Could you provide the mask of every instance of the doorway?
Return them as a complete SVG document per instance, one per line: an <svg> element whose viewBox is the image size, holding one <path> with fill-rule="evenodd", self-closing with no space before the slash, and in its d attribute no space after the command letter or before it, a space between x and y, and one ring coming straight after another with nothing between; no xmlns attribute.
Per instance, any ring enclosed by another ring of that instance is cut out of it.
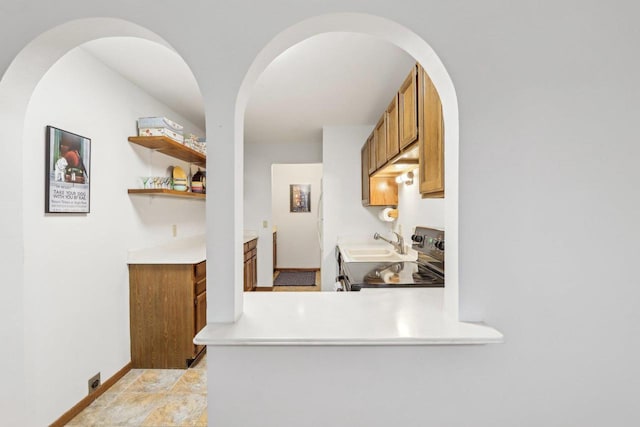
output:
<svg viewBox="0 0 640 427"><path fill-rule="evenodd" d="M274 262L273 269L274 291L320 291L320 273L322 244L322 174L323 166L320 162L312 164L273 164L271 170L271 216L274 229Z"/></svg>

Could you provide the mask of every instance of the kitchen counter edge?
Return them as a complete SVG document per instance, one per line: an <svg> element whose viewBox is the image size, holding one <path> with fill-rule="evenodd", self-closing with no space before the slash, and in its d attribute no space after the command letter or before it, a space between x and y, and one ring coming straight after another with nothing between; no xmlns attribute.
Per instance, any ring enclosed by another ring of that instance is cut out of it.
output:
<svg viewBox="0 0 640 427"><path fill-rule="evenodd" d="M304 293L244 293L244 313L235 323L209 323L194 339L194 344L216 346L381 346L434 345L472 345L502 343L505 339L500 332L486 324L462 322L448 318L442 310L442 289L379 290L363 293L322 292Z"/></svg>
<svg viewBox="0 0 640 427"><path fill-rule="evenodd" d="M137 249L128 250L127 264L196 264L206 260L206 235L198 235L172 241L152 247ZM257 234L249 233L243 234L243 244L258 238Z"/></svg>

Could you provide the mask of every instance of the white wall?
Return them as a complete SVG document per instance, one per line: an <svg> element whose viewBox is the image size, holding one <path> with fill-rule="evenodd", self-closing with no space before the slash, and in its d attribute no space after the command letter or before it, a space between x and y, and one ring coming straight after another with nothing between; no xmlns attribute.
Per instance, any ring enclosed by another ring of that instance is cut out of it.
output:
<svg viewBox="0 0 640 427"><path fill-rule="evenodd" d="M465 316L481 318L505 334L506 344L479 347L313 348L306 349L234 347L216 368L227 369L209 389L209 406L226 408L225 413L211 413L211 420L230 414L230 425L237 424L240 416L254 419L259 427L297 413L296 424L330 425L337 413L348 426L350 416L396 414L406 426L418 425L531 426L636 426L638 422L635 381L639 374L640 292L635 261L640 239L640 213L637 129L640 64L637 18L640 5L634 1L584 2L561 0L550 2L444 2L432 0L406 2L339 0L316 2L281 2L169 3L158 9L151 0L102 4L70 0L52 9L35 0L25 4L7 4L0 16L0 74L30 40L52 27L74 19L97 16L122 17L150 28L172 43L191 65L205 95L209 141L219 145L218 156L209 156L209 174L242 182L242 153L234 152L235 107L242 78L260 49L284 29L314 15L357 10L399 22L432 45L454 80L460 111L460 300ZM230 249L241 235L242 195L231 183L228 192L206 201L212 206L222 203L229 209L208 213L208 240L217 259L213 268L227 269L214 286L231 288L242 272L240 253ZM32 339L19 327L29 316L20 312L26 298L19 272L1 285L11 299L0 313L7 341L13 346ZM6 192L10 212L2 212L3 253L16 260L23 241L12 230L27 213L16 200L43 182L39 175ZM25 381L10 375L3 378L3 417L24 420L25 399L31 412L46 402L18 395ZM14 157L15 126L23 117L1 115L0 142L5 159ZM274 405L265 395L290 395L291 389L306 390L308 399ZM41 355L60 354L76 359L67 342L57 341ZM289 384L280 377L261 384L254 374L269 376L282 371L299 375ZM352 402L333 398L341 386L367 398ZM237 300L226 298L220 303L227 316L236 308ZM19 359L2 352L4 366L20 368ZM13 113L1 92L1 111ZM166 23L189 22L189 31ZM38 315L35 320L45 324L51 318ZM343 360L358 360L357 370ZM287 367L274 370L274 359ZM322 400L332 409L320 412ZM14 425L43 425L26 421ZM350 376L338 383L340 373ZM23 244L36 244L31 236ZM389 389L402 391L390 397ZM42 146L42 131L36 142Z"/></svg>
<svg viewBox="0 0 640 427"><path fill-rule="evenodd" d="M272 220L277 229L277 268L320 268L321 253L318 227L320 211L319 207L322 178L322 164L274 164L272 168ZM311 189L310 195L311 203L311 212L290 212L290 184L309 184Z"/></svg>
<svg viewBox="0 0 640 427"><path fill-rule="evenodd" d="M322 289L326 291L333 290L333 286L337 272L337 266L335 256L335 247L339 236L359 239L369 239L373 242L373 233L378 232L387 232L391 230L391 224L382 222L377 216L380 208L366 208L361 205L361 148L373 129L372 126L324 126L323 131L323 157L324 161L323 194L324 207L323 234Z"/></svg>
<svg viewBox="0 0 640 427"><path fill-rule="evenodd" d="M444 229L445 224L444 219L444 199L423 199L419 192L419 183L417 170L416 169L413 185L408 185L403 183L398 185L398 217L393 225L394 231L399 232L402 230L402 234L408 244L411 243L410 238L416 226L422 226L440 229Z"/></svg>
<svg viewBox="0 0 640 427"><path fill-rule="evenodd" d="M139 177L145 175L164 175L169 164L188 165L129 143L127 137L135 134L137 116L165 115L196 130L180 116L116 74L80 48L72 51L52 67L37 86L30 103L25 124L23 150L23 181L31 183L24 195L25 321L26 384L29 395L38 403L31 412L34 426L49 424L87 395L87 380L99 371L105 381L130 361L127 250L172 239L171 224L177 224L178 237L204 233L205 207L203 201L166 199L127 195L127 188L140 188ZM45 125L52 125L91 138L91 212L85 215L43 214Z"/></svg>
<svg viewBox="0 0 640 427"><path fill-rule="evenodd" d="M294 144L244 144L244 228L259 232L258 247L258 286L273 286L273 263L272 236L273 224L271 218L272 213L271 200L271 166L275 163L317 163L322 162L322 144L318 142L301 142ZM262 227L262 220L267 220L268 224L267 228Z"/></svg>

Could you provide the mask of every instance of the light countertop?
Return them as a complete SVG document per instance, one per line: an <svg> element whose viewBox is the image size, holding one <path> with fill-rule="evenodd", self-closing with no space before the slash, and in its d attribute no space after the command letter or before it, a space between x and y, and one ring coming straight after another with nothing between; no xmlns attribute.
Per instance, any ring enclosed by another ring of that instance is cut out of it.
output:
<svg viewBox="0 0 640 427"><path fill-rule="evenodd" d="M257 232L249 231L245 231L243 235L243 244L248 242L252 240L254 240L258 238L258 234Z"/></svg>
<svg viewBox="0 0 640 427"><path fill-rule="evenodd" d="M206 235L199 235L192 237L177 239L164 244L146 248L129 250L127 264L195 264L206 260ZM257 234L249 231L244 233L243 238L243 243L259 238Z"/></svg>
<svg viewBox="0 0 640 427"><path fill-rule="evenodd" d="M176 239L165 244L147 248L129 250L127 264L195 264L206 260L206 235L200 235L187 238Z"/></svg>
<svg viewBox="0 0 640 427"><path fill-rule="evenodd" d="M260 292L244 294L244 312L236 323L209 324L196 336L194 343L204 345L426 345L503 343L503 335L491 327L481 324L459 322L443 315L443 289L414 289L374 290L370 292L288 292L268 293Z"/></svg>

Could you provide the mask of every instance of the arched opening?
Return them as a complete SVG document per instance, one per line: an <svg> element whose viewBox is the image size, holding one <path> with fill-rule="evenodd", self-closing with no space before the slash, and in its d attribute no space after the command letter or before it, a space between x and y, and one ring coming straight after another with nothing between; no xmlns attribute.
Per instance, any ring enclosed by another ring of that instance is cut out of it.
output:
<svg viewBox="0 0 640 427"><path fill-rule="evenodd" d="M261 75L273 61L290 48L314 36L325 33L340 32L363 34L379 38L393 44L406 52L426 69L439 94L442 102L445 135L445 171L446 191L444 220L447 239L446 261L447 265L447 285L445 289L445 310L452 318L458 318L458 110L456 96L452 81L443 65L431 47L413 32L402 26L386 19L364 14L331 14L312 18L301 22L281 32L260 52L250 67L239 90L235 109L235 145L241 147L244 143L245 111L255 85Z"/></svg>
<svg viewBox="0 0 640 427"><path fill-rule="evenodd" d="M6 172L17 179L5 198L13 209L4 209L1 234L8 235L7 246L20 249L7 252L7 282L3 282L3 310L13 321L7 334L13 354L5 360L18 360L24 369L16 369L24 401L39 402L25 416L29 421L14 424L34 425L49 424L85 397L87 379L98 371L105 381L130 362L127 254L129 249L149 246L171 238L171 224L180 224L179 213L198 218L199 224L189 223L179 230L186 235L204 232L205 216L204 203L127 196L127 188L141 188L140 176L163 176L168 165L183 165L167 157L128 143L127 137L136 135L136 118L147 116L168 116L204 137L204 126L185 122L174 108L108 66L108 59L97 54L96 42L121 43L111 51L160 50L185 62L167 42L152 32L135 24L116 19L94 18L69 22L42 34L23 49L14 60L0 82L0 113L5 143L0 144L0 152L13 159ZM45 128L49 125L91 138L91 209L89 214L45 214L43 209ZM148 73L154 73L154 67L142 60L139 65Z"/></svg>

